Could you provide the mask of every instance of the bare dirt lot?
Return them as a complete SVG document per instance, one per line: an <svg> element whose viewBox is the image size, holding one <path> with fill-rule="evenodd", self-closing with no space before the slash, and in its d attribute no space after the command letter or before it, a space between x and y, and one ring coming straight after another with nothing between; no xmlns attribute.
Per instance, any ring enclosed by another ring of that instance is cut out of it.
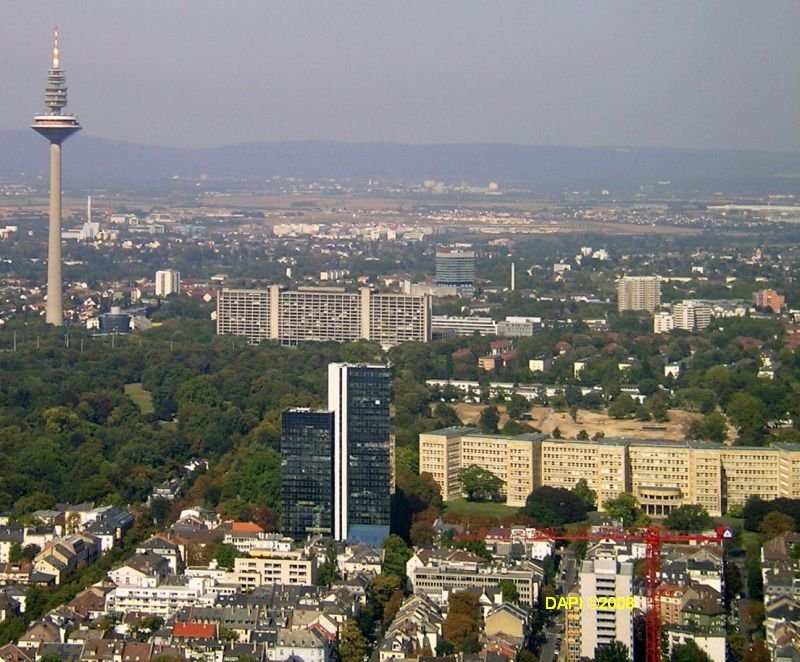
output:
<svg viewBox="0 0 800 662"><path fill-rule="evenodd" d="M685 438L686 430L692 415L682 410L669 410L669 422L644 422L628 419L621 420L609 418L605 411L597 411L579 410L575 422L568 412L556 412L552 408L538 406L531 409L533 420L526 422L545 433L550 435L557 426L563 438L575 438L580 430L585 430L591 438L596 433L602 431L606 437L626 437L646 439L665 439L680 440ZM477 424L482 410L486 405L458 403L454 407L460 419L466 424ZM499 407L501 413L500 424L501 429L509 419L503 408Z"/></svg>

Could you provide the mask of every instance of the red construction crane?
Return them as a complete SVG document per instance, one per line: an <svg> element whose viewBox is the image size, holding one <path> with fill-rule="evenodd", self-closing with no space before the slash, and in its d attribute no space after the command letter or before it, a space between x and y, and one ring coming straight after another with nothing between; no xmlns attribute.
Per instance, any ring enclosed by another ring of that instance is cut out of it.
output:
<svg viewBox="0 0 800 662"><path fill-rule="evenodd" d="M647 610L645 616L645 641L646 653L645 658L647 662L661 662L661 639L660 634L661 626L659 592L659 579L661 556L661 548L664 543L720 543L733 537L733 531L728 527L718 527L714 535L699 534L676 532L656 526L650 526L639 529L629 530L614 527L602 527L573 534L559 530L547 529L536 531L544 537L565 541L592 541L596 542L607 540L644 543L646 547L647 573L645 584L647 603Z"/></svg>

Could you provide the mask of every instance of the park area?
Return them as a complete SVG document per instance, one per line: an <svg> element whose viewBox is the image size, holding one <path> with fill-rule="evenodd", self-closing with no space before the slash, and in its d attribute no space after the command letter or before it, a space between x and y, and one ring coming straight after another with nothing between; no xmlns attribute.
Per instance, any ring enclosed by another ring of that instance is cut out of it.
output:
<svg viewBox="0 0 800 662"><path fill-rule="evenodd" d="M154 412L153 400L150 392L144 389L141 383L129 383L124 385L124 392L139 408L143 415L150 414Z"/></svg>
<svg viewBox="0 0 800 662"><path fill-rule="evenodd" d="M446 502L446 513L455 514L461 516L476 516L480 515L500 518L517 515L519 508L509 506L504 503L485 501L475 501L469 502L462 498L450 500Z"/></svg>

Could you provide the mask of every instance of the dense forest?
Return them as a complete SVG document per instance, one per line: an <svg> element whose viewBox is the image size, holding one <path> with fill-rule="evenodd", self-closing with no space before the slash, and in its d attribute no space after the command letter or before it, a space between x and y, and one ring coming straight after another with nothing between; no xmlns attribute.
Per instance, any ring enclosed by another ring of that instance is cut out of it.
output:
<svg viewBox="0 0 800 662"><path fill-rule="evenodd" d="M207 458L210 470L194 479L189 496L207 507L220 508L228 517L253 516L259 508L265 521L274 523L279 506L280 438L280 412L292 406L322 407L326 404L327 364L334 361L382 361L406 358L402 348L388 356L372 343L314 344L289 348L267 343L252 348L241 339L215 336L211 322L172 315L186 309L176 304L158 316L170 318L163 325L138 335L94 338L81 328L54 330L32 321L0 332L0 474L0 511L10 510L17 517L62 502L83 502L126 505L144 502L155 484L185 473L182 466L191 458ZM402 443L411 446L417 431L452 422L427 416L429 395L419 380L444 368L445 360L420 367L395 365L394 394L397 424L403 429ZM151 403L134 402L126 385L150 397ZM402 466L416 468L415 456ZM407 358L419 355L420 347Z"/></svg>
<svg viewBox="0 0 800 662"><path fill-rule="evenodd" d="M460 422L449 402L456 393L431 391L424 380L445 377L474 379L486 387L490 378L521 383L535 380L526 368L528 358L553 351L556 341L571 343L551 374L534 378L564 385L564 393L548 404L556 407L605 408L614 416L658 419L675 406L697 413L691 436L722 442L726 420L738 431L737 443L763 444L773 440L796 441L800 435L792 426L800 420L800 362L795 351L784 345L784 330L778 323L760 319L728 319L697 335L675 333L667 339L646 333L639 317L624 315L613 319L611 332L589 332L579 321L518 340L520 367L496 376L480 374L473 359L463 362L452 357L455 350L468 347L475 358L488 350L489 337L471 336L423 344L408 343L384 352L374 343L312 344L291 348L266 343L254 348L239 338L215 336L207 314L177 300L157 315L165 320L150 331L121 337L92 337L84 329L48 330L37 320L19 320L0 332L0 509L19 517L61 501L132 505L144 502L156 483L185 473L182 466L193 456L209 460L209 470L188 482L188 498L232 517L254 517L274 527L280 506L280 412L292 406L321 407L326 403L327 363L334 361L390 361L393 368L393 425L396 436L398 483L412 498L429 488L411 478L418 472L417 441L420 432ZM758 378L759 356L772 351L778 368L773 381ZM663 362L691 358L690 367L677 379L663 376ZM648 397L637 407L620 389L635 385ZM572 376L571 365L577 358L592 358L579 378ZM130 384L151 397L152 403L133 402ZM526 430L525 423L511 420L503 431L510 433ZM637 359L632 369L620 370L617 363L628 356ZM581 396L580 386L598 386L601 391ZM497 401L512 412L517 402Z"/></svg>
<svg viewBox="0 0 800 662"><path fill-rule="evenodd" d="M250 347L240 341L213 337L209 323L180 319L143 335L108 339L91 338L78 329L69 329L69 344L58 332L41 329L37 338L18 333L17 350L0 354L0 446L4 460L0 468L0 509L11 509L19 515L60 502L94 501L101 503L129 504L143 501L156 483L180 473L182 465L192 456L209 459L212 469L200 482L205 505L215 506L222 501L279 506L279 413L288 406L321 406L325 396L327 362L338 360L362 360L379 358L380 351L373 346L319 346L291 349L276 346ZM152 395L152 411L143 412L125 392L125 384L139 384Z"/></svg>

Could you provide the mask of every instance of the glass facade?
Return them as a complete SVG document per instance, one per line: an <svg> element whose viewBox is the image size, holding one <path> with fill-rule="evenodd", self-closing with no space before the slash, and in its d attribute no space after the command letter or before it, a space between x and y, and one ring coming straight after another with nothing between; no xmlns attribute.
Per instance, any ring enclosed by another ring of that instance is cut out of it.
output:
<svg viewBox="0 0 800 662"><path fill-rule="evenodd" d="M435 281L437 285L460 287L473 287L475 279L475 251L449 248L440 248L436 250L435 259L436 274Z"/></svg>
<svg viewBox="0 0 800 662"><path fill-rule="evenodd" d="M389 527L390 521L390 415L389 411L390 395L390 372L387 367L363 366L347 366L346 406L347 420L342 422L346 425L348 468L348 528L364 525Z"/></svg>
<svg viewBox="0 0 800 662"><path fill-rule="evenodd" d="M334 451L334 536L336 540L360 541L365 542L380 541L389 534L391 479L390 448L390 369L386 365L333 363L328 365L328 409L335 412L336 433Z"/></svg>
<svg viewBox="0 0 800 662"><path fill-rule="evenodd" d="M303 409L292 409L282 412L281 462L282 533L300 541L310 534L330 535L332 531L333 513L334 413L329 411L314 411Z"/></svg>

